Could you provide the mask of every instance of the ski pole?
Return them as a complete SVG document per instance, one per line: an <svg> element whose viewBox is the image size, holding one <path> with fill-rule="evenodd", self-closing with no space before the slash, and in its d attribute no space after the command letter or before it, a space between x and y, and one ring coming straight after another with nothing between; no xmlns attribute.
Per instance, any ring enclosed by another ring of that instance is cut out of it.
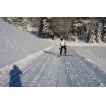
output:
<svg viewBox="0 0 106 106"><path fill-rule="evenodd" d="M60 50L61 53L61 48L59 48Z"/></svg>
<svg viewBox="0 0 106 106"><path fill-rule="evenodd" d="M66 47L70 54L71 54L71 53L67 47Z"/></svg>

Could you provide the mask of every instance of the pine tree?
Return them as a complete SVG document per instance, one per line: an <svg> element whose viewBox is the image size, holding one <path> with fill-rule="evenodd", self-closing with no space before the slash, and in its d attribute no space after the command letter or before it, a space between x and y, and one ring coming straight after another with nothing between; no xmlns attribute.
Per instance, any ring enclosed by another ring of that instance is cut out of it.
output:
<svg viewBox="0 0 106 106"><path fill-rule="evenodd" d="M100 23L97 23L97 34L96 39L97 43L101 43L102 41L101 37L102 38L101 32L102 34L102 23L98 22Z"/></svg>
<svg viewBox="0 0 106 106"><path fill-rule="evenodd" d="M46 37L54 35L53 34L51 28L51 22L49 17L45 18L42 20L42 37Z"/></svg>
<svg viewBox="0 0 106 106"><path fill-rule="evenodd" d="M65 38L68 38L69 33L72 32L72 26L73 18L71 17L53 17L51 18L52 24L52 29L54 36L57 36L58 38L62 36Z"/></svg>

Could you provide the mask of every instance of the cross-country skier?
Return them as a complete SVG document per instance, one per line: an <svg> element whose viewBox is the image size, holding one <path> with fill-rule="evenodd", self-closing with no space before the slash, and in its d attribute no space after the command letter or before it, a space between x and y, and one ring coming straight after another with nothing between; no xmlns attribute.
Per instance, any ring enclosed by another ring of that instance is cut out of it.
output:
<svg viewBox="0 0 106 106"><path fill-rule="evenodd" d="M61 55L63 47L65 51L64 52L65 56L66 54L67 56L66 51L65 39L64 41L62 37L61 40L59 44L60 53L59 58Z"/></svg>

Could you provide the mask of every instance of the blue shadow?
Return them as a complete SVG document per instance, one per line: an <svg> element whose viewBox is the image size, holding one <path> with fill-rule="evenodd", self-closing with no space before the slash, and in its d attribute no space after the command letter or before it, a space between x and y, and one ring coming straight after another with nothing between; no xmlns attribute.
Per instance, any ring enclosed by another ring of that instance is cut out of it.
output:
<svg viewBox="0 0 106 106"><path fill-rule="evenodd" d="M53 55L57 55L57 54L52 52L44 51L44 53L52 54Z"/></svg>
<svg viewBox="0 0 106 106"><path fill-rule="evenodd" d="M30 31L31 34L38 37L39 38L41 38L39 32L35 31Z"/></svg>
<svg viewBox="0 0 106 106"><path fill-rule="evenodd" d="M9 87L22 87L20 76L22 73L21 69L20 71L19 68L15 65L14 65L12 70L10 70L10 74L9 72L10 78Z"/></svg>

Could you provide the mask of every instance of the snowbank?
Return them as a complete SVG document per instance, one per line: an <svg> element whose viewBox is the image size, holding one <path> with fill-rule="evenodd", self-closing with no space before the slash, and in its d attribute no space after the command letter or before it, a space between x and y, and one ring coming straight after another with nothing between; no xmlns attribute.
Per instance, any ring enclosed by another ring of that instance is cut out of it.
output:
<svg viewBox="0 0 106 106"><path fill-rule="evenodd" d="M52 46L53 42L49 42L42 39L39 39L35 34L35 36L16 27L0 19L0 68L1 68L7 65L11 64L15 62L23 59L29 56L30 55L34 54L47 48L51 46Z"/></svg>

